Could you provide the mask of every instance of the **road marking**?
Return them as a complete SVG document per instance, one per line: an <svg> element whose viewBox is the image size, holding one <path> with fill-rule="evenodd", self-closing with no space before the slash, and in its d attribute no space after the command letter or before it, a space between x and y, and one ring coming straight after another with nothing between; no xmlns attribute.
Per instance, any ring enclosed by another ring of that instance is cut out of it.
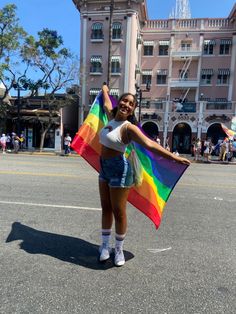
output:
<svg viewBox="0 0 236 314"><path fill-rule="evenodd" d="M96 211L101 211L101 208L86 207L76 206L66 205L48 204L33 203L19 202L4 201L0 200L0 204L20 205L29 206L46 207L58 208L73 209L89 210Z"/></svg>
<svg viewBox="0 0 236 314"><path fill-rule="evenodd" d="M6 171L0 170L0 174L4 174L17 175L23 175L40 176L46 176L63 177L74 178L78 178L81 176L77 175L62 174L56 173L40 173L28 172L12 171Z"/></svg>
<svg viewBox="0 0 236 314"><path fill-rule="evenodd" d="M204 184L200 183L200 182L196 184L192 183L184 183L180 182L179 181L178 186L186 186L195 187L195 186L200 188L207 187L211 187L223 189L222 188L232 189L236 189L236 185L224 185L226 184L222 185L211 184L207 185L209 184Z"/></svg>
<svg viewBox="0 0 236 314"><path fill-rule="evenodd" d="M171 247L167 247L169 248L157 249L148 249L148 251L155 254L156 253L164 252L165 251L170 250L173 248Z"/></svg>
<svg viewBox="0 0 236 314"><path fill-rule="evenodd" d="M214 201L215 200L223 201L223 198L218 197L214 197Z"/></svg>

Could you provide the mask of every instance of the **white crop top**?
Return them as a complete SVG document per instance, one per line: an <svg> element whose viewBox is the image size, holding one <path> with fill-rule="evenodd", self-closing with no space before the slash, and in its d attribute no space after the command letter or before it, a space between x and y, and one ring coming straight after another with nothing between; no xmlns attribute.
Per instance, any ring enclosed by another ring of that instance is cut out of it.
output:
<svg viewBox="0 0 236 314"><path fill-rule="evenodd" d="M122 141L121 136L121 129L125 124L130 123L130 122L126 120L124 121L115 121L114 119L109 121L107 125L102 128L99 135L100 143L105 146L107 147L121 152L124 153L128 144L124 144Z"/></svg>

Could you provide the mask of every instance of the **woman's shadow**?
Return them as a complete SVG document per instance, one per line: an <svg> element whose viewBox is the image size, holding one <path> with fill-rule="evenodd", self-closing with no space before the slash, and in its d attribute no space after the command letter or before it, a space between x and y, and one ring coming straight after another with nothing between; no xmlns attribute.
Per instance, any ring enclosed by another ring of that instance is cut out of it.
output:
<svg viewBox="0 0 236 314"><path fill-rule="evenodd" d="M113 255L109 260L104 263L100 263L98 260L98 250L99 246L78 238L57 234L40 231L24 225L19 222L14 222L12 225L12 229L5 242L10 242L18 240L21 240L20 247L22 249L28 253L33 254L41 254L48 255L63 261L79 265L85 267L98 270L105 270L114 267L113 261ZM135 256L128 251L124 251L126 261L131 259Z"/></svg>

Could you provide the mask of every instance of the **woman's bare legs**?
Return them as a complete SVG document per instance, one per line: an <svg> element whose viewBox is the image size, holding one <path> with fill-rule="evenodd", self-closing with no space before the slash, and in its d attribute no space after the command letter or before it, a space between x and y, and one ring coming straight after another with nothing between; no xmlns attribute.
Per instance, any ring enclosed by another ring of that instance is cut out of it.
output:
<svg viewBox="0 0 236 314"><path fill-rule="evenodd" d="M125 234L127 229L127 223L126 206L129 192L129 188L110 188L110 199L114 216L115 220L115 229L117 234Z"/></svg>
<svg viewBox="0 0 236 314"><path fill-rule="evenodd" d="M126 207L129 190L128 188L110 188L110 198L112 206L114 216L115 220L116 242L115 247L115 259L114 261L116 266L120 266L124 265L125 261L125 259L123 251L123 245L127 229L127 220Z"/></svg>
<svg viewBox="0 0 236 314"><path fill-rule="evenodd" d="M110 198L110 190L108 185L107 182L100 180L99 181L99 188L100 198L102 210L102 229L111 229L112 227L113 217L113 213L112 206Z"/></svg>

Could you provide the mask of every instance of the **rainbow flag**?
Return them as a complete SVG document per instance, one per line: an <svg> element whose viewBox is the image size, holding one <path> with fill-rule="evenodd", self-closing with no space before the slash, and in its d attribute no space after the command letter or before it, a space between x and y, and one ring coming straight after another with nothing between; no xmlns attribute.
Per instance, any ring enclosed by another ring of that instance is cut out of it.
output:
<svg viewBox="0 0 236 314"><path fill-rule="evenodd" d="M174 162L176 161L166 159L161 156L154 154L136 143L132 143L135 147L135 149L143 168L143 180L141 186L131 188L128 199L130 203L150 218L158 229L161 222L162 214L167 201L176 184L188 166ZM100 130L108 121L107 117L103 109L103 98L101 93L96 98L92 106L88 115L83 124L80 128L72 142L72 148L88 162L93 167L98 171L100 167L99 160L101 148L98 135ZM111 100L114 106L115 105L115 101L111 96ZM131 149L128 145L127 149L128 153Z"/></svg>
<svg viewBox="0 0 236 314"><path fill-rule="evenodd" d="M221 126L223 130L229 138L230 140L234 140L232 139L236 138L236 132L228 128L223 124L221 122Z"/></svg>

